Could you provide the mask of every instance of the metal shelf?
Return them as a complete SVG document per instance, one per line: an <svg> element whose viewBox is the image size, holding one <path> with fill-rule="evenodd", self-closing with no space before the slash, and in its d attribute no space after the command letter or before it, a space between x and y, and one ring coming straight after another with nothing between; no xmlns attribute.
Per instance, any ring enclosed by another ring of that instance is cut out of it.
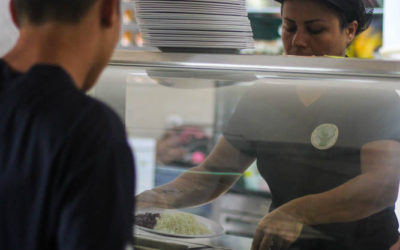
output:
<svg viewBox="0 0 400 250"><path fill-rule="evenodd" d="M239 70L242 74L245 72L257 72L271 76L289 77L290 75L298 79L301 75L320 78L325 77L331 79L343 78L348 79L354 78L357 80L374 77L379 77L379 80L390 78L397 81L400 79L400 63L396 61L347 59L340 59L325 57L307 57L285 56L245 55L200 54L180 53L140 52L117 50L114 54L110 64L115 65L158 68L166 68L176 70L180 70L184 69L202 72L202 70L217 70L234 72ZM204 73L209 75L209 72Z"/></svg>

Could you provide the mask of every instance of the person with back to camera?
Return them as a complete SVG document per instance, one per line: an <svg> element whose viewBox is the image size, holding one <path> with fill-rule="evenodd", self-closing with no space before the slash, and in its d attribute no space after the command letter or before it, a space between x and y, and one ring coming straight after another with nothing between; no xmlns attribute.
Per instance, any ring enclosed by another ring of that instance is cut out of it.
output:
<svg viewBox="0 0 400 250"><path fill-rule="evenodd" d="M388 250L398 239L398 223L394 211L394 204L397 198L400 172L400 106L399 99L395 92L386 90L325 87L289 86L255 86L243 97L218 143L204 162L170 183L144 192L136 197L137 207L181 208L195 206L212 201L227 191L241 177L227 173L243 173L256 159L259 171L270 187L272 198L270 212L260 221L252 243L252 250L264 249L319 250ZM360 0L281 0L283 25L282 36L285 53L289 55L314 56L345 56L347 47L357 35L368 27L368 15L364 3ZM321 237L313 238L306 237L311 227L311 232L317 231ZM219 174L195 174L196 170L202 173L219 172Z"/></svg>
<svg viewBox="0 0 400 250"><path fill-rule="evenodd" d="M12 17L19 30L19 37L15 46L0 61L0 250L43 250L47 249L78 250L116 250L133 249L134 169L133 157L127 142L124 126L115 113L107 106L83 93L91 88L106 65L119 38L120 25L119 0L12 0L10 6Z"/></svg>

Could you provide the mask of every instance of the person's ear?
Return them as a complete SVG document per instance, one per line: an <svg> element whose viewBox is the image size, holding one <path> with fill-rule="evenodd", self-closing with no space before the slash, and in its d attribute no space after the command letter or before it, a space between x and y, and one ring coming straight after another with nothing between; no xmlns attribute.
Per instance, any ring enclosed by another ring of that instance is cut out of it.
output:
<svg viewBox="0 0 400 250"><path fill-rule="evenodd" d="M349 45L354 39L356 35L358 27L358 21L354 20L354 21L350 23L347 27L345 31L346 32L347 40L347 45Z"/></svg>
<svg viewBox="0 0 400 250"><path fill-rule="evenodd" d="M13 23L19 28L20 26L17 13L15 6L14 0L10 0L9 7L10 12Z"/></svg>
<svg viewBox="0 0 400 250"><path fill-rule="evenodd" d="M117 19L116 19L114 15L118 15L119 13L119 0L102 0L101 3L101 25L105 27L111 27Z"/></svg>

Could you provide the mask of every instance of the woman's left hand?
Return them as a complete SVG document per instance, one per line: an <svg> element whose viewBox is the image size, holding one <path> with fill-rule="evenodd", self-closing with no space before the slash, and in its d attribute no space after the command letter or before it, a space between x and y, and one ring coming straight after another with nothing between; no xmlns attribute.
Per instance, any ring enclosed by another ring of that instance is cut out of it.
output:
<svg viewBox="0 0 400 250"><path fill-rule="evenodd" d="M287 249L292 243L298 239L303 228L303 224L295 217L277 209L264 217L259 224L253 241L251 250L271 249L272 245L274 249Z"/></svg>

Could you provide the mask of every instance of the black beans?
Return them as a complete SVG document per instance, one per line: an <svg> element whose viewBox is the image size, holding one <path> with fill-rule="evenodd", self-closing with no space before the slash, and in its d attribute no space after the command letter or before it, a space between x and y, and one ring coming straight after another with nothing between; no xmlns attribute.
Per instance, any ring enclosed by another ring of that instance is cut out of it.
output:
<svg viewBox="0 0 400 250"><path fill-rule="evenodd" d="M158 213L146 213L144 214L140 214L135 216L135 224L139 226L146 227L146 228L153 229L158 221L155 219L160 217L160 214Z"/></svg>

